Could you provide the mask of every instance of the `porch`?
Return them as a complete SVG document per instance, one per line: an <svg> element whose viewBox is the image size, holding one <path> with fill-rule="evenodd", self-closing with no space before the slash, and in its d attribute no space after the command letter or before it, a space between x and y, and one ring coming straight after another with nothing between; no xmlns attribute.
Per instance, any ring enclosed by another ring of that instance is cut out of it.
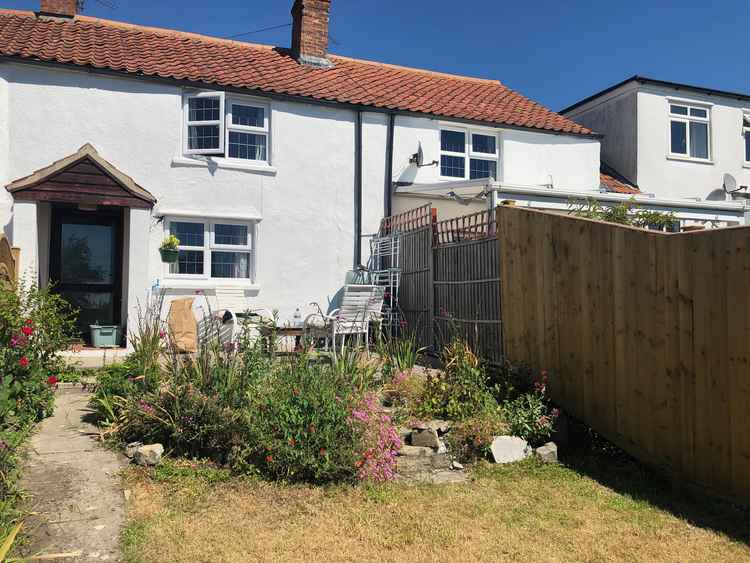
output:
<svg viewBox="0 0 750 563"><path fill-rule="evenodd" d="M43 287L52 284L53 289L79 310L78 328L85 343L91 344L90 325L113 325L121 328L117 346L126 344L128 317L135 314L139 297L145 296L148 285L147 260L151 210L156 201L155 197L103 158L89 143L74 153L6 186L14 199L12 231L14 245L20 248L24 256L19 278L38 282ZM80 356L87 362L100 365L107 360L92 350Z"/></svg>

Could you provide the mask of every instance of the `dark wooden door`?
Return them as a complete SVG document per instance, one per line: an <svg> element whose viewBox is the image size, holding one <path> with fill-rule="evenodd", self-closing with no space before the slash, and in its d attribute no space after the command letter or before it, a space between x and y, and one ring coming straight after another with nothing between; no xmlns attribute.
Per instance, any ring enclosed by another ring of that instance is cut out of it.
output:
<svg viewBox="0 0 750 563"><path fill-rule="evenodd" d="M95 211L82 211L74 207L62 206L53 206L51 228L50 263L50 278L57 293L79 310L78 325L81 335L86 341L90 340L89 325L96 324L108 325L119 324L121 319L122 265L122 207L100 208Z"/></svg>

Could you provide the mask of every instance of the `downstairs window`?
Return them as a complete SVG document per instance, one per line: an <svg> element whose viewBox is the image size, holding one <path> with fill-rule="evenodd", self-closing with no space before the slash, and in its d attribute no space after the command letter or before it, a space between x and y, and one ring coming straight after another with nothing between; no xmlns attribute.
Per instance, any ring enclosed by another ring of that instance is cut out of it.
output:
<svg viewBox="0 0 750 563"><path fill-rule="evenodd" d="M180 240L178 261L169 265L169 275L176 277L211 278L225 278L250 280L254 278L254 223L219 220L206 220L177 218L169 221L168 232Z"/></svg>

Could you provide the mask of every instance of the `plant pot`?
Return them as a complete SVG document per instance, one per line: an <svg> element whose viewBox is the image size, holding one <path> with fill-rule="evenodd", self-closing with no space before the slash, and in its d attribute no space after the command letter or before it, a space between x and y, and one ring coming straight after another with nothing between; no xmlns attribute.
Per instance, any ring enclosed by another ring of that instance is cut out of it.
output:
<svg viewBox="0 0 750 563"><path fill-rule="evenodd" d="M178 249L169 249L161 248L159 249L161 256L162 262L171 264L177 262L179 253Z"/></svg>

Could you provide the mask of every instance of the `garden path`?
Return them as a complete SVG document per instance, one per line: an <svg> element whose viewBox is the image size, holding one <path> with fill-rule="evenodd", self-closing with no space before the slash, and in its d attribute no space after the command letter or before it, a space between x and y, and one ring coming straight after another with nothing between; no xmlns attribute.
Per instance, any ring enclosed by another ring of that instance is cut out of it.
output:
<svg viewBox="0 0 750 563"><path fill-rule="evenodd" d="M31 560L50 560L67 562L116 561L120 559L118 544L120 530L125 518L125 500L118 476L126 460L114 452L101 447L95 440L97 428L87 420L90 411L87 406L90 395L79 388L58 390L54 415L42 422L32 438L21 484L29 496L25 508L32 514L24 521L23 532L27 539L21 545L16 556Z"/></svg>

